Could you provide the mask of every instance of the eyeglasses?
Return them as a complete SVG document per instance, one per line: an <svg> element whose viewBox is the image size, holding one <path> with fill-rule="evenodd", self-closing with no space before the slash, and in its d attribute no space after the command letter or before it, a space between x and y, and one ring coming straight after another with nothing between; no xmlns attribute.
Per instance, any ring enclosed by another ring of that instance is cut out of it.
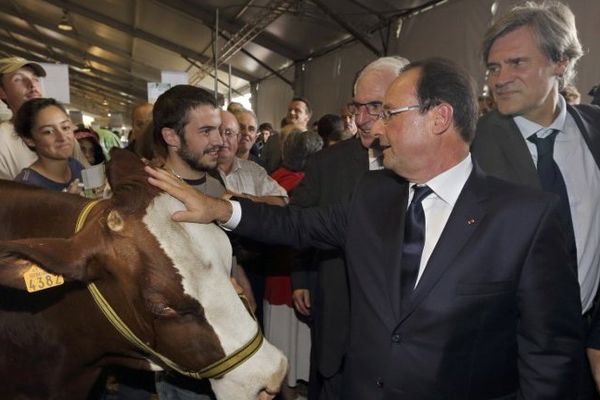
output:
<svg viewBox="0 0 600 400"><path fill-rule="evenodd" d="M389 110L385 109L379 114L379 118L382 119L384 123L386 123L395 115L408 111L413 110L420 109L421 105L411 105Z"/></svg>
<svg viewBox="0 0 600 400"><path fill-rule="evenodd" d="M347 104L347 111L357 116L360 112L361 107L365 107L369 115L374 116L379 116L383 110L383 106L382 102L376 101L371 102L367 103L352 102Z"/></svg>
<svg viewBox="0 0 600 400"><path fill-rule="evenodd" d="M220 131L220 133L223 137L230 138L238 136L239 132L236 132L230 129L226 129L222 131Z"/></svg>

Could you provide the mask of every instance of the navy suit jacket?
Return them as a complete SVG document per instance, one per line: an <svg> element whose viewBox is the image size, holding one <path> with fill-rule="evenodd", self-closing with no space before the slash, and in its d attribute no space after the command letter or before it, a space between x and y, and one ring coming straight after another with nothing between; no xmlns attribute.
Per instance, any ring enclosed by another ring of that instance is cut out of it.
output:
<svg viewBox="0 0 600 400"><path fill-rule="evenodd" d="M242 201L242 219L235 232L266 241L302 247L342 248L346 255L351 299L350 343L344 369L343 398L348 400L407 399L483 400L492 399L571 399L573 382L577 382L582 345L582 325L577 278L568 267L555 197L486 176L476 166L460 195L416 289L406 304L401 304L400 281L400 259L408 184L389 170L364 174L350 200L327 208L279 208Z"/></svg>
<svg viewBox="0 0 600 400"><path fill-rule="evenodd" d="M471 149L473 156L486 173L508 181L541 189L539 179L535 165L522 135L519 129L510 116L503 116L497 111L493 111L480 118L478 122L476 136ZM575 121L599 168L600 168L600 106L583 105L567 106L567 110ZM588 346L600 349L600 308L596 307L594 318L587 338ZM596 302L599 297L596 293Z"/></svg>

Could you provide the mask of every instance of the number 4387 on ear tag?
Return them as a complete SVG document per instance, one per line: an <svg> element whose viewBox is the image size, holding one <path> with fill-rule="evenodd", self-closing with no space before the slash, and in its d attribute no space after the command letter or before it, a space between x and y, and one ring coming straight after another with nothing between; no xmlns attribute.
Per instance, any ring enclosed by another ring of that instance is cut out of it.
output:
<svg viewBox="0 0 600 400"><path fill-rule="evenodd" d="M49 273L36 265L32 265L23 275L26 287L28 292L34 292L51 288L57 286L64 284L64 279L62 275L56 275Z"/></svg>

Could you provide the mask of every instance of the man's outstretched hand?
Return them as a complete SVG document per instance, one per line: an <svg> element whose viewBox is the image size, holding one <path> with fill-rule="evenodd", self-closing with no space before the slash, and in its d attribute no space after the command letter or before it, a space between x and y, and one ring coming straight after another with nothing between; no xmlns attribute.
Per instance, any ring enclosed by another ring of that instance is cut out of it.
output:
<svg viewBox="0 0 600 400"><path fill-rule="evenodd" d="M188 211L177 211L172 216L172 220L180 222L209 223L216 221L223 223L230 219L232 212L231 204L227 201L207 196L177 178L168 172L162 169L157 169L147 166L143 168L150 176L148 179L149 183L161 189L182 202Z"/></svg>

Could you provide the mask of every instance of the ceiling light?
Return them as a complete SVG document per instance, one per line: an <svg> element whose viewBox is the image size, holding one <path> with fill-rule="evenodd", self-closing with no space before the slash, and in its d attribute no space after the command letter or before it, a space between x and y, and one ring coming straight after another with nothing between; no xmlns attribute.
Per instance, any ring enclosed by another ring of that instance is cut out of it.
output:
<svg viewBox="0 0 600 400"><path fill-rule="evenodd" d="M105 97L102 103L103 106L107 106L109 105L107 100Z"/></svg>
<svg viewBox="0 0 600 400"><path fill-rule="evenodd" d="M73 25L72 25L70 16L67 10L63 10L63 15L58 25L58 29L65 31L72 31L73 29Z"/></svg>

